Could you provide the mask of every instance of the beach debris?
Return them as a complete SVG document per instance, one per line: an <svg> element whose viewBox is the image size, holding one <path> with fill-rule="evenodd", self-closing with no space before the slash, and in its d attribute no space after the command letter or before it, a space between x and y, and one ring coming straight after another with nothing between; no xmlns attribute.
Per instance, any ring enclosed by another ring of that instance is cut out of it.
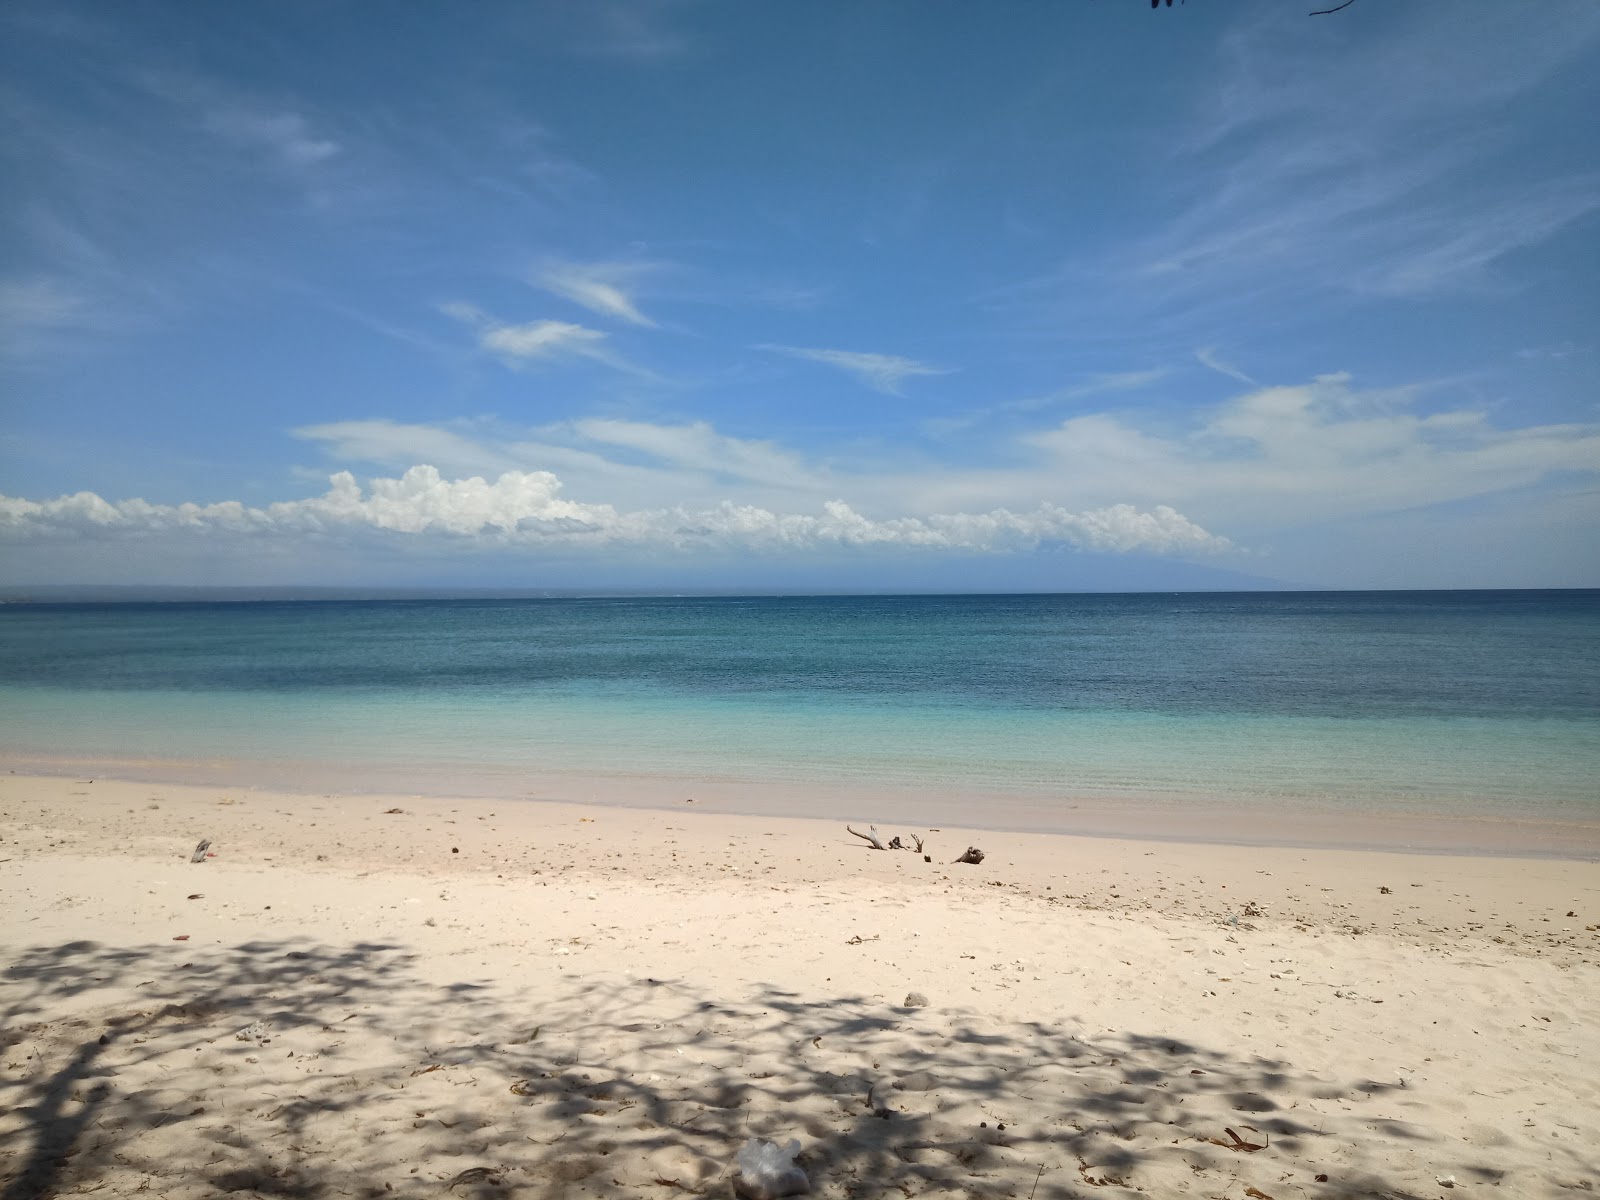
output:
<svg viewBox="0 0 1600 1200"><path fill-rule="evenodd" d="M922 854L924 842L922 838L915 834L908 835L914 844L907 844L897 835L885 842L874 824L869 826L869 833L863 833L847 825L848 832L868 842L875 850L904 850Z"/></svg>
<svg viewBox="0 0 1600 1200"><path fill-rule="evenodd" d="M405 809L398 807L391 807L391 808L384 810L384 815L407 815Z"/></svg>
<svg viewBox="0 0 1600 1200"><path fill-rule="evenodd" d="M1259 1190L1252 1186L1245 1189L1244 1195L1252 1200L1275 1200L1272 1196Z"/></svg>
<svg viewBox="0 0 1600 1200"><path fill-rule="evenodd" d="M212 843L211 839L207 838L199 841L189 860L192 863L203 863L208 856L207 852Z"/></svg>
<svg viewBox="0 0 1600 1200"><path fill-rule="evenodd" d="M488 1183L494 1186L500 1186L501 1169L490 1167L474 1167L463 1170L453 1177L447 1185L447 1191L452 1190L460 1185L470 1183Z"/></svg>
<svg viewBox="0 0 1600 1200"><path fill-rule="evenodd" d="M777 1200L782 1197L810 1192L810 1183L805 1173L794 1161L802 1146L797 1139L792 1139L784 1146L751 1137L739 1150L736 1157L737 1172L734 1179L735 1191L746 1200Z"/></svg>
<svg viewBox="0 0 1600 1200"><path fill-rule="evenodd" d="M1453 1175L1436 1176L1436 1183L1440 1186L1446 1188L1454 1188L1457 1181Z"/></svg>
<svg viewBox="0 0 1600 1200"><path fill-rule="evenodd" d="M1381 894L1392 894L1392 889L1386 886L1380 886L1379 890Z"/></svg>
<svg viewBox="0 0 1600 1200"><path fill-rule="evenodd" d="M869 833L862 833L847 824L847 831L853 835L869 842L872 848L878 850L888 849L882 841L875 825L869 826Z"/></svg>
<svg viewBox="0 0 1600 1200"><path fill-rule="evenodd" d="M959 863L963 863L975 865L980 864L984 860L985 854L981 849L974 847L968 847L966 851L952 862Z"/></svg>
<svg viewBox="0 0 1600 1200"><path fill-rule="evenodd" d="M702 1193L720 1172L718 1165L712 1160L686 1147L670 1145L654 1152L648 1159L650 1173L655 1183L691 1193Z"/></svg>
<svg viewBox="0 0 1600 1200"><path fill-rule="evenodd" d="M925 1007L929 1005L929 1001L925 994L914 991L908 993L905 998L903 1006L907 1008Z"/></svg>
<svg viewBox="0 0 1600 1200"><path fill-rule="evenodd" d="M875 934L868 938L864 938L859 935L855 935L848 939L846 944L851 945L859 945L866 941L875 941L880 940L881 934Z"/></svg>
<svg viewBox="0 0 1600 1200"><path fill-rule="evenodd" d="M1232 1141L1225 1141L1216 1138L1206 1139L1211 1143L1238 1152L1256 1152L1268 1147L1269 1141L1258 1144L1243 1139L1236 1130L1230 1127L1225 1127L1224 1131ZM1260 1132L1248 1125L1243 1127L1255 1132Z"/></svg>
<svg viewBox="0 0 1600 1200"><path fill-rule="evenodd" d="M267 1030L265 1023L259 1020L255 1020L238 1030L234 1035L236 1040L243 1041L261 1041L266 1038Z"/></svg>
<svg viewBox="0 0 1600 1200"><path fill-rule="evenodd" d="M173 941L188 941L191 936L186 934L184 935L177 935L172 938Z"/></svg>

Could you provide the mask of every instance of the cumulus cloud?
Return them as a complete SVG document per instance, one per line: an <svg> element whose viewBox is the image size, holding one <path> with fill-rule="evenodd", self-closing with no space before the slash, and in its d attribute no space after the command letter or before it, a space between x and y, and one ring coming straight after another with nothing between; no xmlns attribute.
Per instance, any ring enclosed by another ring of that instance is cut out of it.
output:
<svg viewBox="0 0 1600 1200"><path fill-rule="evenodd" d="M565 499L560 479L548 471L507 471L491 482L479 476L449 481L433 466L416 465L398 477L371 479L365 489L349 472L336 473L322 496L255 507L238 502L162 505L135 498L112 503L89 491L45 501L0 496L0 535L10 539L78 540L167 535L343 538L376 532L404 538L465 540L488 549L711 549L788 552L847 547L882 547L995 554L1057 543L1097 551L1199 556L1227 550L1231 544L1164 505L1145 511L1124 503L1078 513L1047 503L1021 513L1000 507L987 512L870 518L839 499L824 502L816 512L782 513L752 505L727 502L703 509L671 508L625 511L614 506Z"/></svg>
<svg viewBox="0 0 1600 1200"><path fill-rule="evenodd" d="M757 348L831 366L849 373L873 389L889 395L902 395L901 385L908 378L916 376L936 376L950 373L950 370L896 355L766 344Z"/></svg>
<svg viewBox="0 0 1600 1200"><path fill-rule="evenodd" d="M650 267L647 263L550 263L535 272L532 279L535 285L597 314L621 320L635 325L654 328L656 323L639 310L628 289L635 278Z"/></svg>

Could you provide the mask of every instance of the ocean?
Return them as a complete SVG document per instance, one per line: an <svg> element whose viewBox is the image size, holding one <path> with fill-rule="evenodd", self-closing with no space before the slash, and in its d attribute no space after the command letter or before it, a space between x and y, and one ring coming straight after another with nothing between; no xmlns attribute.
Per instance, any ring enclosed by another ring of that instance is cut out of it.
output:
<svg viewBox="0 0 1600 1200"><path fill-rule="evenodd" d="M677 800L707 779L731 788L886 790L1009 805L1044 817L1064 806L1256 804L1266 809L1575 821L1600 820L1600 591L640 598L0 605L0 753L13 766L134 764L155 772L183 767L219 781L299 781L310 787L514 796L562 794L552 780L626 776Z"/></svg>

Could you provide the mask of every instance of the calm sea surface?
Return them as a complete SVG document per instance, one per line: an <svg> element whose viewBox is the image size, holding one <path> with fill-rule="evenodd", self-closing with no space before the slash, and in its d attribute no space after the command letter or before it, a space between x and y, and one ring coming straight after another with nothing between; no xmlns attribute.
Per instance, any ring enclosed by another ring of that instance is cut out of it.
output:
<svg viewBox="0 0 1600 1200"><path fill-rule="evenodd" d="M529 773L590 771L1008 794L1042 805L1079 798L1198 802L1226 797L1304 806L1600 820L1600 591L911 597L691 598L36 605L0 605L0 750L13 758L227 760L304 766L379 764L390 773L506 781Z"/></svg>

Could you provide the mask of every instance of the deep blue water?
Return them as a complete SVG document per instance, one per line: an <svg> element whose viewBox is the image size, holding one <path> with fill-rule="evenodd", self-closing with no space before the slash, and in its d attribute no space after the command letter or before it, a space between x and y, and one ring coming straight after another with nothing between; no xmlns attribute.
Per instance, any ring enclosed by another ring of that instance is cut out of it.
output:
<svg viewBox="0 0 1600 1200"><path fill-rule="evenodd" d="M1246 797L1480 813L1600 816L1600 591L491 600L25 605L0 606L0 750L16 755L414 764L419 768L651 772L789 781L848 781L1049 796Z"/></svg>

